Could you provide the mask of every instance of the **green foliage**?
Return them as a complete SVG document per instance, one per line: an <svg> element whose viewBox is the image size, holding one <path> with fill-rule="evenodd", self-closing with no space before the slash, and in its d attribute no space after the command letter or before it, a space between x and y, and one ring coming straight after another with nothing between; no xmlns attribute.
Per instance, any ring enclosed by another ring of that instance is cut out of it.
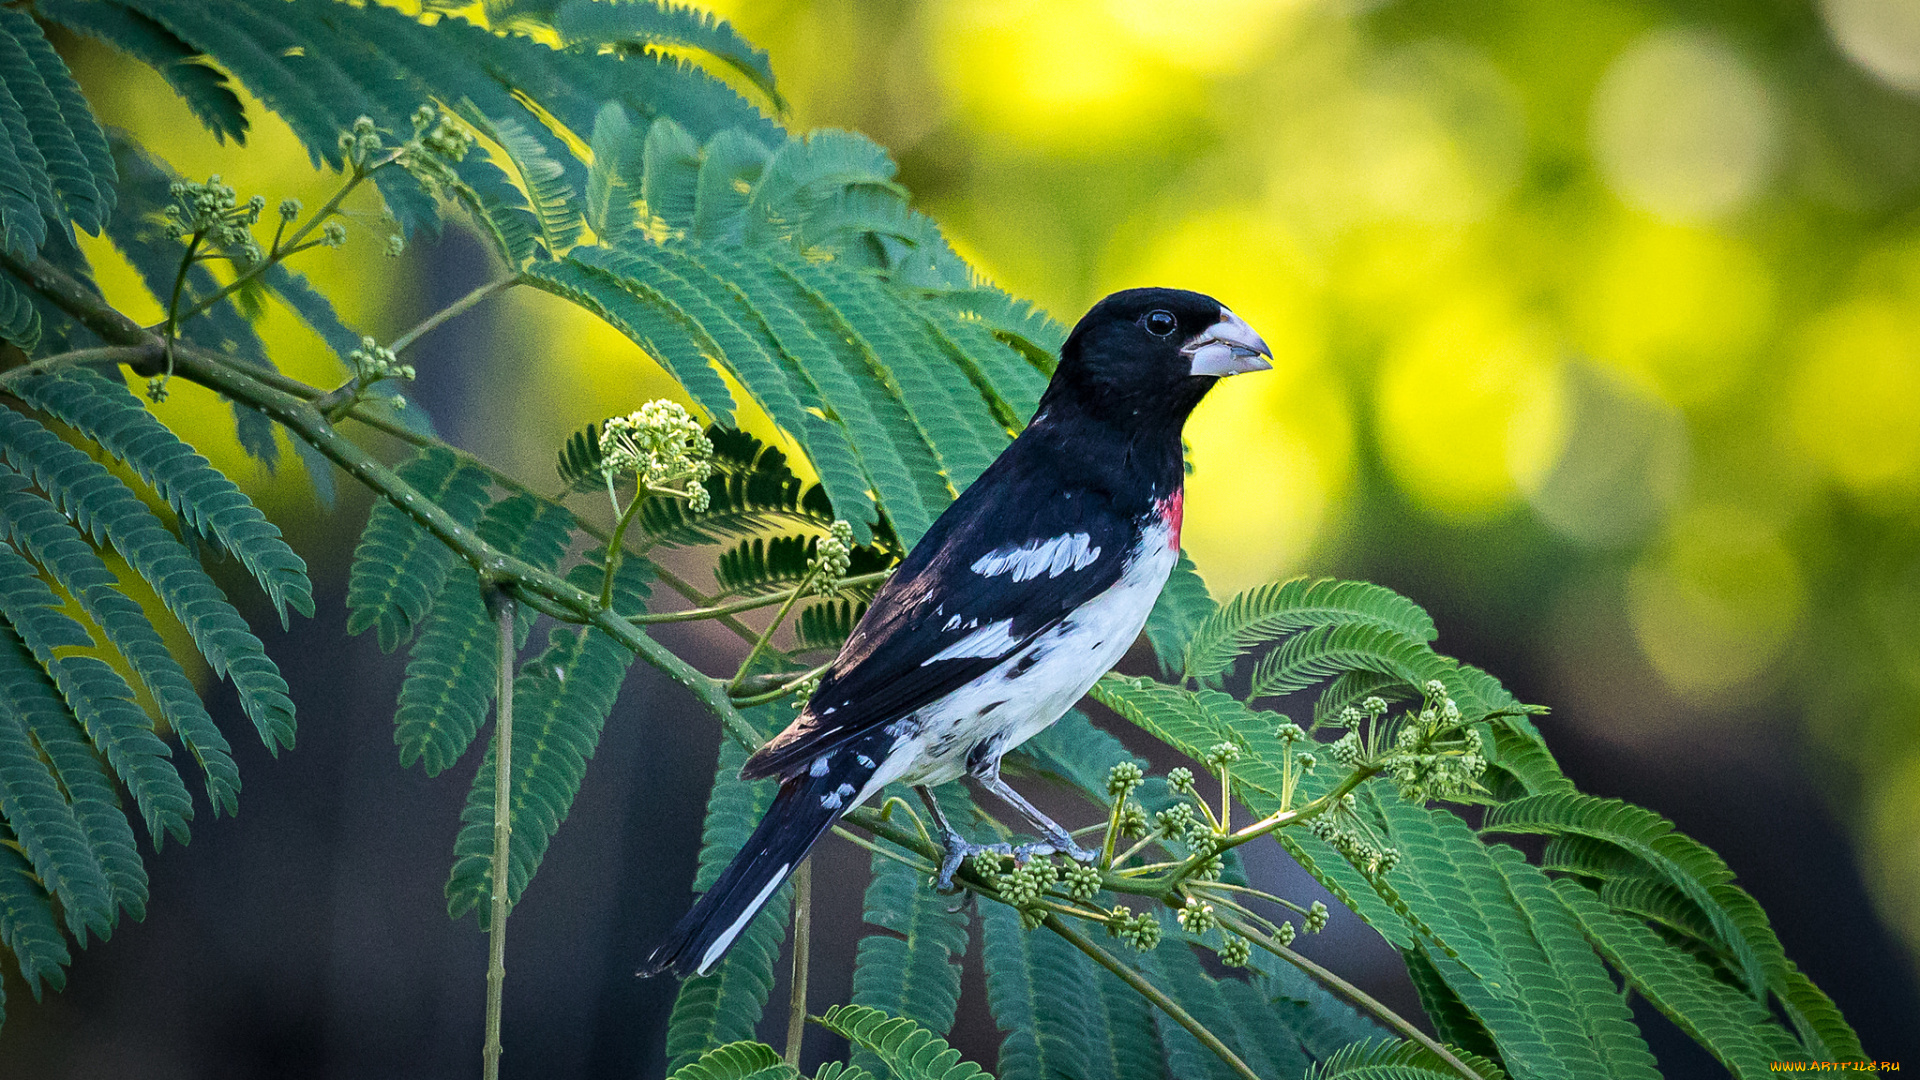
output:
<svg viewBox="0 0 1920 1080"><path fill-rule="evenodd" d="M389 503L376 504L355 551L347 600L350 613L348 632L353 635L375 627L382 650L391 651L407 640L428 612L453 566L455 556L411 517ZM396 473L419 493L466 526L473 527L486 504L490 480L486 473L445 450L424 450L397 468Z"/></svg>
<svg viewBox="0 0 1920 1080"><path fill-rule="evenodd" d="M1186 676L1200 679L1220 673L1251 646L1302 630L1319 627L1323 634L1340 627L1365 626L1388 633L1423 645L1437 637L1431 618L1414 603L1382 587L1362 582L1300 579L1260 586L1237 595L1194 629L1186 649L1184 668Z"/></svg>
<svg viewBox="0 0 1920 1080"><path fill-rule="evenodd" d="M837 1005L828 1009L818 1022L875 1056L889 1068L896 1080L970 1080L991 1076L974 1063L962 1060L959 1051L952 1048L942 1039L906 1018L889 1016L881 1011L857 1005Z"/></svg>
<svg viewBox="0 0 1920 1080"><path fill-rule="evenodd" d="M749 1041L738 1041L715 1047L695 1060L670 1072L670 1080L777 1080L797 1076L796 1071L786 1064L776 1052L763 1044Z"/></svg>
<svg viewBox="0 0 1920 1080"><path fill-rule="evenodd" d="M1458 1080L1458 1072L1426 1048L1413 1043L1395 1040L1380 1040L1355 1043L1342 1048L1325 1060L1314 1065L1305 1074L1305 1080ZM1480 1074L1486 1078L1491 1073L1481 1068Z"/></svg>

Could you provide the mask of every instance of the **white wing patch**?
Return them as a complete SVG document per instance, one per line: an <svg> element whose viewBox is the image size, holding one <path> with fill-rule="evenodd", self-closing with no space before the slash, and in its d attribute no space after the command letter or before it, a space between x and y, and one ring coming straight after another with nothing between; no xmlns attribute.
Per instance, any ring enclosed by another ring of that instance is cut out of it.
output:
<svg viewBox="0 0 1920 1080"><path fill-rule="evenodd" d="M1072 533L1016 547L999 548L975 561L969 569L987 578L1011 572L1016 583L1045 575L1056 578L1069 570L1079 570L1094 562L1101 554L1101 547L1092 544L1088 533Z"/></svg>
<svg viewBox="0 0 1920 1080"><path fill-rule="evenodd" d="M923 661L921 667L943 660L974 657L993 658L1004 656L1020 643L1011 633L1012 620L1008 619L990 624L971 633Z"/></svg>

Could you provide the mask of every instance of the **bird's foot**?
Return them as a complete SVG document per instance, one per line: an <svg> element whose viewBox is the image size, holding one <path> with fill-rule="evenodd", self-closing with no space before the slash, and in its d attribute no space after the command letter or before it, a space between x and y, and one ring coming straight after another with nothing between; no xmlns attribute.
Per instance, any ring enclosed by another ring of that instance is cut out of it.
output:
<svg viewBox="0 0 1920 1080"><path fill-rule="evenodd" d="M1044 840L1020 845L1012 850L1017 863L1024 864L1033 858L1060 854L1080 863L1094 863L1098 858L1098 853L1081 847L1068 835L1063 832Z"/></svg>
<svg viewBox="0 0 1920 1080"><path fill-rule="evenodd" d="M935 882L936 890L944 894L956 892L952 878L967 858L981 854L1013 855L1013 849L1007 843L975 844L967 841L957 833L949 832L944 839L945 853Z"/></svg>

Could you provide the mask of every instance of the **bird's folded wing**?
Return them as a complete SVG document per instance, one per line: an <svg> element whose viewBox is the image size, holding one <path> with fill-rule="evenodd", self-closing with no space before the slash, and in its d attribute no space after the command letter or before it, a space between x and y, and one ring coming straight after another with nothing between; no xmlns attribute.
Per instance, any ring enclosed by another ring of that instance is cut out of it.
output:
<svg viewBox="0 0 1920 1080"><path fill-rule="evenodd" d="M789 774L811 758L937 701L998 665L1082 605L1114 585L1138 539L1139 527L1096 492L1061 493L1057 488L1046 492L1003 491L993 500L963 498L948 510L881 590L800 717L750 759L742 774L746 778Z"/></svg>

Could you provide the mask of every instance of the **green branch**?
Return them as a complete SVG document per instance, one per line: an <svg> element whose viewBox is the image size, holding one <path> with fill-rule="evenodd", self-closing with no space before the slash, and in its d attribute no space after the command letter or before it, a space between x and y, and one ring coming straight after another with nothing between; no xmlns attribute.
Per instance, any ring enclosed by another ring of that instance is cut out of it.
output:
<svg viewBox="0 0 1920 1080"><path fill-rule="evenodd" d="M497 620L499 645L496 719L493 848L491 858L489 945L485 1039L483 1046L483 1080L497 1080L501 1053L501 1019L505 970L505 926L508 915L509 853L511 830L511 742L512 736L515 645L515 618L513 601L498 591L489 591L488 600Z"/></svg>

